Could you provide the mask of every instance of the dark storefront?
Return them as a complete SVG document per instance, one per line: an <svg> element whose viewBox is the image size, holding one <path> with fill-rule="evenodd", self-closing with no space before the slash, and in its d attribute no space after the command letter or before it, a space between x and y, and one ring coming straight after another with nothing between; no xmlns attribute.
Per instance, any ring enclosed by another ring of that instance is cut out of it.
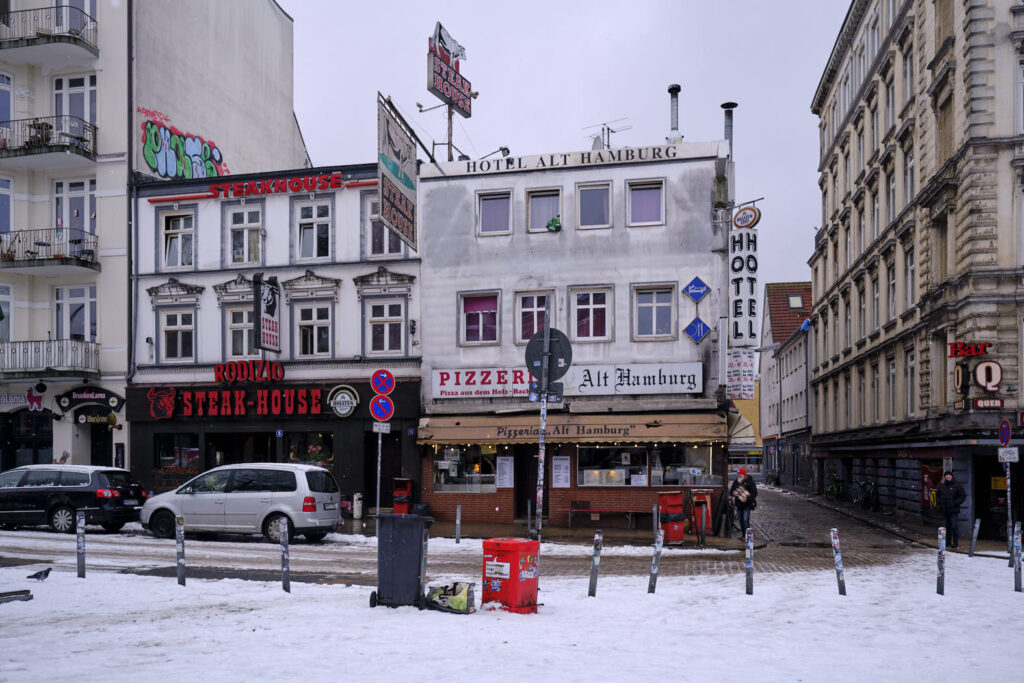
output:
<svg viewBox="0 0 1024 683"><path fill-rule="evenodd" d="M34 410L24 408L13 412L0 414L0 471L30 464L49 464L53 462L53 414L48 409Z"/></svg>
<svg viewBox="0 0 1024 683"><path fill-rule="evenodd" d="M257 372L254 381L227 381L227 376L217 373L218 383L181 386L133 386L128 388L128 418L131 422L131 471L142 482L157 490L169 488L202 471L219 465L250 462L301 462L323 466L333 471L344 494L363 493L365 506L375 507L377 440L367 402L374 395L368 382L286 382L281 365L267 362L267 375ZM382 505L391 506L391 477L419 478L419 456L415 442L419 405L419 381L403 379L391 395L396 407L390 433L382 437Z"/></svg>

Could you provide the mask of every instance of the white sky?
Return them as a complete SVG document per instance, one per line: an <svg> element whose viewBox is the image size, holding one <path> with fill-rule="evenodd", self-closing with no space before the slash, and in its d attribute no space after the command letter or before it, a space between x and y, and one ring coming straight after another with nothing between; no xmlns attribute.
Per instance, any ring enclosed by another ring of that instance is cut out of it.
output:
<svg viewBox="0 0 1024 683"><path fill-rule="evenodd" d="M686 140L698 141L723 138L723 101L737 101L734 135L738 202L762 197L759 249L761 282L808 280L814 230L820 223L817 118L810 113L810 103L848 7L847 0L714 0L634 0L626 3L603 0L522 1L513 3L396 1L360 3L329 0L277 0L294 19L295 109L314 165L373 162L376 154L376 91L390 96L426 143L446 139L444 108L419 114L415 103L430 107L441 102L427 91L427 39L438 19L468 53L462 69L480 95L468 120L455 115L455 144L474 159L507 145L514 155L588 150L599 123L619 120L612 127L633 126L612 136L612 146L638 146L662 143L669 130L669 83L680 83L680 129Z"/></svg>

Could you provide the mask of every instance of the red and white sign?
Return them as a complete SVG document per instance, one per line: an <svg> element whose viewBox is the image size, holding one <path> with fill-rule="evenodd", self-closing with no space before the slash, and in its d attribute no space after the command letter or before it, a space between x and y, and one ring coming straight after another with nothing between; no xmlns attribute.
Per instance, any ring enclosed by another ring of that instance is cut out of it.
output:
<svg viewBox="0 0 1024 683"><path fill-rule="evenodd" d="M994 392L998 390L1001 383L1003 373L1001 365L995 361L982 361L975 366L974 371L974 380L977 385L987 391Z"/></svg>
<svg viewBox="0 0 1024 683"><path fill-rule="evenodd" d="M529 374L525 368L477 368L473 369L448 369L432 370L432 397L436 399L455 398L526 397L529 393Z"/></svg>
<svg viewBox="0 0 1024 683"><path fill-rule="evenodd" d="M989 349L993 344L988 342L978 343L977 344L958 342L953 342L949 344L949 358L953 358L980 355L986 355Z"/></svg>
<svg viewBox="0 0 1024 683"><path fill-rule="evenodd" d="M254 345L257 348L275 352L281 352L280 331L280 287L276 277L271 277L264 279L262 273L256 273L253 278L254 315L256 327Z"/></svg>
<svg viewBox="0 0 1024 683"><path fill-rule="evenodd" d="M1004 399L988 399L980 398L978 399L974 399L974 409L1002 409L1004 406Z"/></svg>

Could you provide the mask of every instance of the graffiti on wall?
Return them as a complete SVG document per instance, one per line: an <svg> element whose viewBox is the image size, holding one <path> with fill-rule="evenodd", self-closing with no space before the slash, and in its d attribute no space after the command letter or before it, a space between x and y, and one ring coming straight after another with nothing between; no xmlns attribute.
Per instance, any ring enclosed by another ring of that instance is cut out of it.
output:
<svg viewBox="0 0 1024 683"><path fill-rule="evenodd" d="M142 148L144 160L151 170L161 177L171 179L188 179L209 177L229 174L230 172L219 149L214 142L204 139L200 136L182 132L168 122L165 116L161 116L159 121L147 120L142 123Z"/></svg>

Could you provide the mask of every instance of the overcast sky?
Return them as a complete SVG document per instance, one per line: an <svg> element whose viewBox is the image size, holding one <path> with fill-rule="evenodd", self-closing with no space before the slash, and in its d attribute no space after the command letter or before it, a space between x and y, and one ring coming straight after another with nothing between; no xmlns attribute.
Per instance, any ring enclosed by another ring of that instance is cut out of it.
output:
<svg viewBox="0 0 1024 683"><path fill-rule="evenodd" d="M430 107L441 102L427 91L427 40L438 20L468 52L461 70L479 93L470 120L455 116L455 145L475 159L506 145L514 155L588 150L601 122L614 122L612 128L628 128L612 135L612 146L639 146L663 143L669 129L669 84L680 83L680 129L686 141L723 139L723 101L737 101L734 137L738 202L762 197L759 249L761 283L809 279L814 230L820 223L817 118L810 113L810 103L848 7L847 0L629 0L520 0L508 3L449 1L339 2L335 0L277 0L294 19L295 109L314 166L372 162L376 154L376 91L390 96L426 143L446 139L444 108L420 114L415 103Z"/></svg>

